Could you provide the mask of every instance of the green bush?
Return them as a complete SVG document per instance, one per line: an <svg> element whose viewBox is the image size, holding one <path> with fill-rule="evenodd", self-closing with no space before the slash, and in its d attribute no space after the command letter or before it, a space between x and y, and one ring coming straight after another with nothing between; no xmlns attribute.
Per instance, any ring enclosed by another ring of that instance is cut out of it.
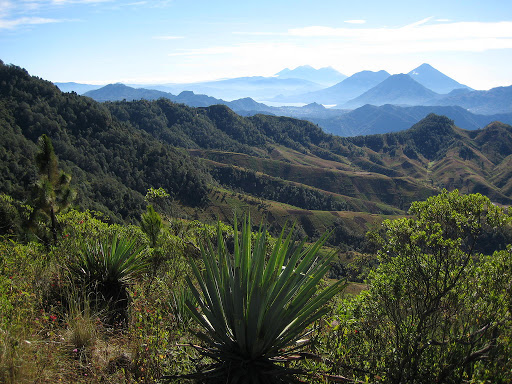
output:
<svg viewBox="0 0 512 384"><path fill-rule="evenodd" d="M77 255L77 259L70 266L71 273L77 283L94 296L94 301L100 305L105 303L112 312L111 320L125 320L129 296L126 288L148 268L148 257L143 253L144 247L136 245L136 240L120 238L116 234L111 238L106 238L90 243L84 243L81 252Z"/></svg>
<svg viewBox="0 0 512 384"><path fill-rule="evenodd" d="M283 232L268 257L266 229L259 229L253 241L249 218L244 222L240 236L234 231L234 251L232 256L228 251L219 228L216 249L209 242L201 250L204 271L200 271L193 262L192 267L197 286L188 278L188 283L198 305L188 302L187 306L194 319L204 330L197 335L205 344L202 353L216 361L204 375L209 382L236 383L252 382L273 383L294 381L293 370L280 366L276 362L278 357L283 358L297 349L298 345L302 343L299 339L306 337L308 326L327 313L326 303L345 286L340 281L319 292L318 285L330 266L332 256L321 258L317 254L327 235L306 249L304 241L297 246L292 243L292 231L285 237Z"/></svg>
<svg viewBox="0 0 512 384"><path fill-rule="evenodd" d="M432 197L426 201L413 203L409 213L415 217L384 221L384 234L375 236L380 240L379 265L369 276L369 291L357 300L355 315L360 341L354 350L357 355L366 357L352 367L352 372L369 372L389 383L452 383L474 380L476 366L483 373L490 367L493 355L499 351L502 337L509 333L506 325L510 316L510 264L510 252L502 251L494 257L486 258L476 253L481 234L489 228L497 228L505 224L509 219L503 210L493 205L489 199L481 195L462 195L457 192L443 191L440 195Z"/></svg>

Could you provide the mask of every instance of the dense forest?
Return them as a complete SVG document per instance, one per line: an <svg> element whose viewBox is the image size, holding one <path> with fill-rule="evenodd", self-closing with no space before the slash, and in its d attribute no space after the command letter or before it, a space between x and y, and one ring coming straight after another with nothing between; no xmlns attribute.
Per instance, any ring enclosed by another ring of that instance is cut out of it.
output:
<svg viewBox="0 0 512 384"><path fill-rule="evenodd" d="M512 177L512 127L496 122L479 131L462 131L444 116L430 115L408 130L389 134L349 138L333 137L307 121L264 115L241 117L222 105L200 108L187 107L166 100L100 103L73 93L62 93L52 83L33 77L19 67L0 63L0 268L0 382L160 383L328 383L507 383L512 381L512 245Z"/></svg>
<svg viewBox="0 0 512 384"><path fill-rule="evenodd" d="M207 200L206 176L200 164L178 149L164 145L144 132L117 121L104 106L89 99L73 94L63 94L51 83L33 78L20 68L2 65L0 73L1 117L2 139L1 152L1 177L2 191L19 199L25 198L29 185L34 182L35 168L33 161L36 140L44 133L50 137L64 169L72 174L72 184L80 190L77 203L83 207L105 212L114 220L134 219L138 217L144 208L144 195L149 188L157 185L169 191L187 204L200 205Z"/></svg>

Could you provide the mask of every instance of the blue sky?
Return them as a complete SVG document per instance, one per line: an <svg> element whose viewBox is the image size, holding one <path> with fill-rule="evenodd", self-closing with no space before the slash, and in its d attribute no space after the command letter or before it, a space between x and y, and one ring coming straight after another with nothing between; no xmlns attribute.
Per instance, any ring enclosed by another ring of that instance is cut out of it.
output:
<svg viewBox="0 0 512 384"><path fill-rule="evenodd" d="M386 70L391 73L405 73L426 62L458 81L477 89L512 85L512 0L434 0L419 2L404 1L284 0L235 1L216 0L0 0L0 59L27 69L30 73L52 81L104 84L114 82L143 83L190 82L245 76L270 76L286 67L291 68L307 64L317 68L330 66L347 75L363 70Z"/></svg>

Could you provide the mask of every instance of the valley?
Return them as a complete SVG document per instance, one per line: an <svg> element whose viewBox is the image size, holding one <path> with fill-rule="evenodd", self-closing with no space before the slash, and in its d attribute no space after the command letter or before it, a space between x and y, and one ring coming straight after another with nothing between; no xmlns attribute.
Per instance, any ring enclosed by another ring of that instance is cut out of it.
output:
<svg viewBox="0 0 512 384"><path fill-rule="evenodd" d="M258 114L243 117L224 105L191 107L175 103L168 99L96 102L73 93L62 93L50 83L32 77L18 67L2 65L2 81L10 85L2 90L3 120L3 192L20 199L26 198L32 167L16 168L12 162L30 165L36 139L43 133L49 134L65 169L73 174L72 184L79 190L78 202L82 208L98 210L108 215L115 221L136 221L144 208L143 197L148 188L163 188L172 194L172 203L162 213L213 222L217 217L229 223L235 213L248 209L255 218L268 218L277 234L286 221L304 222L303 230L311 237L333 227L336 221L343 222L361 242L368 228L354 223L376 223L376 218L405 214L411 203L435 195L444 188L484 194L498 204L511 205L510 167L512 148L512 127L502 123L492 123L481 129L463 130L447 117L427 113L427 107L414 110L418 117L426 113L419 122L404 130L364 136L340 137L327 133L312 123L287 117ZM395 116L406 110L395 107ZM351 248L351 239L340 245Z"/></svg>

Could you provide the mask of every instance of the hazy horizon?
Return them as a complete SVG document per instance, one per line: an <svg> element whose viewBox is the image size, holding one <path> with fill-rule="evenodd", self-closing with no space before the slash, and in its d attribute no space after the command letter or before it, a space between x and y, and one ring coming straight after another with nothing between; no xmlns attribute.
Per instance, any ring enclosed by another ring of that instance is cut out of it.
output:
<svg viewBox="0 0 512 384"><path fill-rule="evenodd" d="M392 74L406 73L426 62L456 81L476 89L488 89L512 84L512 73L509 69L512 58L512 3L496 0L484 2L468 1L463 4L437 0L412 6L406 1L382 2L375 0L361 2L288 0L276 2L265 0L253 3L170 0L0 0L0 60L26 68L32 74L54 82L71 82L102 85L111 83L142 84L187 83L250 76L271 76L285 68L309 65L317 69L330 66L347 76L363 70L385 70Z"/></svg>

